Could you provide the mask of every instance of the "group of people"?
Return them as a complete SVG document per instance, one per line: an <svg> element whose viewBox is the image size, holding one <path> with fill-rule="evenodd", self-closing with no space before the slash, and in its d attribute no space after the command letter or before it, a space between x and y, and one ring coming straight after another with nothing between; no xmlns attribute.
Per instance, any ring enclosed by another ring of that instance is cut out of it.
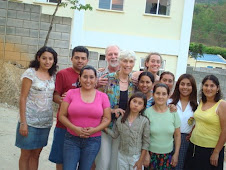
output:
<svg viewBox="0 0 226 170"><path fill-rule="evenodd" d="M78 46L73 49L71 59L72 67L61 70L56 74L57 68L57 53L50 47L43 47L36 53L35 58L21 77L22 83L20 101L20 118L18 122L16 134L16 146L22 150L19 161L19 170L38 169L39 156L43 147L47 145L49 133L53 120L52 101L59 104L57 119L51 151L48 159L56 165L56 170L91 170L139 170L144 169L165 170L170 169L185 170L223 170L224 146L226 139L226 102L223 100L219 82L216 76L208 75L203 80L200 95L200 100L198 101L197 89L194 77L189 74L182 74L175 84L175 76L170 72L163 72L159 77L158 73L162 62L161 54L153 53L148 55L145 61L146 70L133 72L136 58L134 51L121 50L118 46L114 45L106 48L105 54L108 67L97 70L88 65L89 50L82 46Z"/></svg>

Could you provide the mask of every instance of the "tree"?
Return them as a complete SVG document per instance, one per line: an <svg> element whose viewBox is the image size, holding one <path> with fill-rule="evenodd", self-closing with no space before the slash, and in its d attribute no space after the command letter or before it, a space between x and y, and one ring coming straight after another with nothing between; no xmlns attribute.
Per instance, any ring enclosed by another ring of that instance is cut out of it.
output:
<svg viewBox="0 0 226 170"><path fill-rule="evenodd" d="M192 58L196 59L195 60L195 66L196 68L197 58L203 57L203 45L201 44L193 44L191 43L189 47L189 54L191 57Z"/></svg>
<svg viewBox="0 0 226 170"><path fill-rule="evenodd" d="M54 19L59 7L63 6L64 7L68 6L68 4L69 4L73 5L69 8L72 9L81 11L79 10L92 10L92 8L90 4L86 4L84 5L79 2L79 0L65 0L65 2L62 2L62 0L58 0L57 5L54 12L52 16L52 21L51 19L50 25L45 41L44 46L46 46L48 42L50 33L51 33L52 28Z"/></svg>

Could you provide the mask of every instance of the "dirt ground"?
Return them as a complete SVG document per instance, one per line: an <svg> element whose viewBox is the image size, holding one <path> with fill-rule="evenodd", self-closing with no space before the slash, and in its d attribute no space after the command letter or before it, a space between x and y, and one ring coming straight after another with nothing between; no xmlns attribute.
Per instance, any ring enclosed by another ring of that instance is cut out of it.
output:
<svg viewBox="0 0 226 170"><path fill-rule="evenodd" d="M0 139L1 143L0 158L0 170L17 170L18 168L18 162L20 153L20 149L15 146L15 133L17 124L18 116L18 108L10 106L9 105L0 103L0 111L1 115L0 124ZM49 137L48 144L43 150L40 157L39 165L39 169L42 170L55 170L55 164L51 163L48 159L52 142L53 136L53 129L55 128L52 128ZM225 161L224 168L226 170L226 163ZM54 124L55 126L55 122L54 120Z"/></svg>
<svg viewBox="0 0 226 170"><path fill-rule="evenodd" d="M15 146L15 135L18 118L18 108L10 106L6 104L0 104L0 111L1 115L0 124L0 139L1 143L0 156L0 170L15 170L19 169L18 166L18 162L20 154L20 149ZM40 157L39 164L39 169L42 170L55 170L55 164L54 164L47 160L50 152L53 136L53 129L55 128L52 128L49 136L48 144L43 150ZM54 121L54 125L55 127L55 123Z"/></svg>

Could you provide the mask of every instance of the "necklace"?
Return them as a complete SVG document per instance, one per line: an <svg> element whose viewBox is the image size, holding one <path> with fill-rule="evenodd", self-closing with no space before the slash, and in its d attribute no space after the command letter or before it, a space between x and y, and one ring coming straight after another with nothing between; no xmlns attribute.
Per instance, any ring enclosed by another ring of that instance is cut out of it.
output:
<svg viewBox="0 0 226 170"><path fill-rule="evenodd" d="M120 79L119 79L121 83L128 83L128 79L127 81L123 81Z"/></svg>

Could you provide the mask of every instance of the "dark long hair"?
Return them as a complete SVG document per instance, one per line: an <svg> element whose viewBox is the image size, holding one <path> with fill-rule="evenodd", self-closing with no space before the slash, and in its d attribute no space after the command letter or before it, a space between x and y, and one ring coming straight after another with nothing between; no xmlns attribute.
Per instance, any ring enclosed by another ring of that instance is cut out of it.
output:
<svg viewBox="0 0 226 170"><path fill-rule="evenodd" d="M196 82L193 76L189 74L182 74L179 78L177 82L173 93L171 97L172 100L171 104L177 105L178 102L180 98L180 93L179 88L180 82L184 79L188 79L190 82L192 86L192 91L189 97L190 104L192 108L193 112L194 111L196 110L198 105L197 100L197 89Z"/></svg>
<svg viewBox="0 0 226 170"><path fill-rule="evenodd" d="M97 77L97 73L96 69L92 66L88 65L86 65L80 70L80 76L79 74L80 79L82 75L84 71L85 70L92 70L94 73L95 77ZM77 83L76 81L77 87L81 87L81 85L79 81L79 79L77 79Z"/></svg>
<svg viewBox="0 0 226 170"><path fill-rule="evenodd" d="M131 97L128 102L127 108L121 120L122 123L126 123L125 122L128 117L130 113L130 106L131 100L135 98L139 98L143 99L144 103L144 107L140 112L141 115L144 115L144 112L146 108L147 103L147 99L146 95L145 95L141 92L138 92L134 93Z"/></svg>
<svg viewBox="0 0 226 170"><path fill-rule="evenodd" d="M138 78L138 83L143 76L148 76L153 84L155 80L154 81L154 76L151 72L145 71L141 73Z"/></svg>
<svg viewBox="0 0 226 170"><path fill-rule="evenodd" d="M220 87L219 81L217 77L213 75L207 75L202 81L201 95L200 93L201 97L201 99L203 103L206 103L207 101L207 99L204 93L203 92L203 86L207 80L211 80L219 89L214 98L214 101L217 102L221 99L222 99L222 93Z"/></svg>
<svg viewBox="0 0 226 170"><path fill-rule="evenodd" d="M35 55L35 59L31 61L29 67L34 68L35 68L36 72L40 66L40 62L38 60L39 56L40 58L41 56L44 52L48 52L52 54L54 58L54 62L52 66L48 71L49 75L51 76L55 74L57 70L58 66L57 65L58 60L57 58L57 54L54 49L50 47L45 46L41 48L40 48Z"/></svg>

